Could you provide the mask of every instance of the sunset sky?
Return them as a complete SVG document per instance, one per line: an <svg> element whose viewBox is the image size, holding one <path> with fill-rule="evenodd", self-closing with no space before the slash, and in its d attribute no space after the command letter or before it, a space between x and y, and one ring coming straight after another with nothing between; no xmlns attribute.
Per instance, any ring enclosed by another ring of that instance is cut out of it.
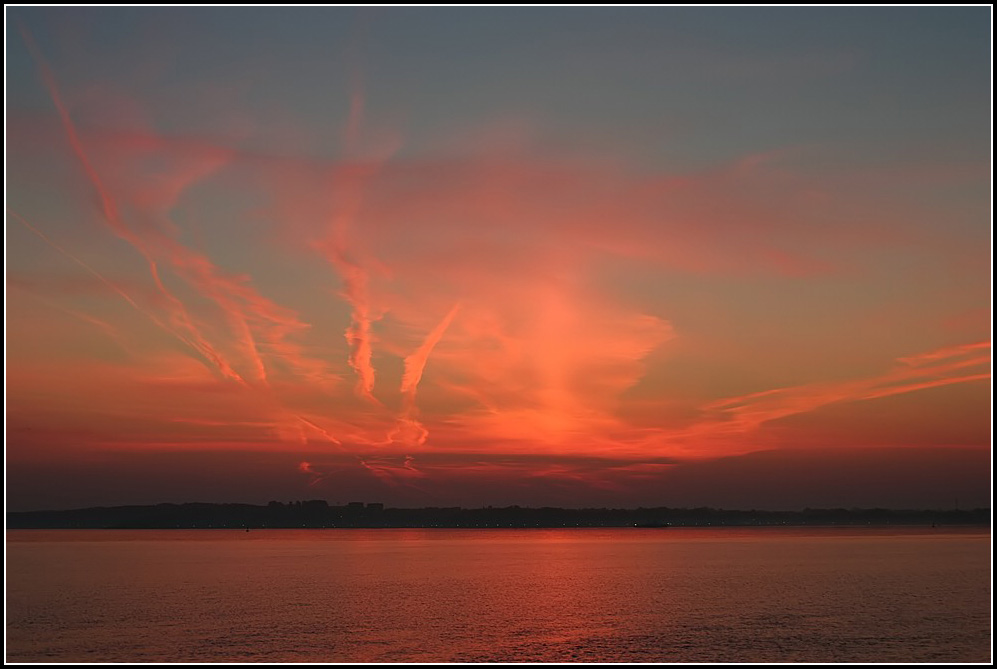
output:
<svg viewBox="0 0 997 669"><path fill-rule="evenodd" d="M990 506L991 438L990 7L959 8L326 8L11 8L6 11L6 505L13 510L163 502L380 501L393 506L719 506L739 508Z"/></svg>

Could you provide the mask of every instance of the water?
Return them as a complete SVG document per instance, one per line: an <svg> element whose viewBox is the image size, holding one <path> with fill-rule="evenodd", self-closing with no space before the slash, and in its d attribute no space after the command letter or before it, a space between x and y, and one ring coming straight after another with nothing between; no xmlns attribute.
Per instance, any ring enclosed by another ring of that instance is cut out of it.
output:
<svg viewBox="0 0 997 669"><path fill-rule="evenodd" d="M821 529L777 528L713 529L661 529L509 530L379 530L11 531L7 533L7 661L51 661L490 662L832 662L991 661L990 533L986 530L837 528Z"/></svg>

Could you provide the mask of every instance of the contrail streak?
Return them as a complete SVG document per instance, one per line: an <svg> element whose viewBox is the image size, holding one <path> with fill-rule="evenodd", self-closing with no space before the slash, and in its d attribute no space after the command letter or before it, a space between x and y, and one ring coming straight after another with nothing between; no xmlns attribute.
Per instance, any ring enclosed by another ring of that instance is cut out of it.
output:
<svg viewBox="0 0 997 669"><path fill-rule="evenodd" d="M351 306L351 322L344 334L349 346L348 362L358 377L355 391L358 396L376 405L381 403L373 396L376 374L372 362L373 350L372 323L375 319L369 293L369 273L363 263L356 258L356 250L350 248L350 236L362 205L366 183L378 172L385 158L363 165L350 164L333 171L333 187L338 186L338 210L331 223L328 237L315 245L336 269L343 282L343 288L340 294ZM360 141L366 113L366 97L362 73L356 65L350 65L349 108L347 119L341 131L344 154L351 160L360 152ZM359 48L354 44L350 49L355 53Z"/></svg>
<svg viewBox="0 0 997 669"><path fill-rule="evenodd" d="M388 434L388 441L402 441L422 446L428 438L429 432L417 418L418 412L415 402L417 389L430 354L442 338L459 310L460 306L458 301L437 325L429 332L421 345L404 359L404 371L400 389L403 396L403 405L397 424Z"/></svg>
<svg viewBox="0 0 997 669"><path fill-rule="evenodd" d="M461 307L457 302L445 316L426 337L421 346L404 359L404 371L400 390L407 397L409 401L414 402L418 384L421 380L424 369L430 355L443 336Z"/></svg>
<svg viewBox="0 0 997 669"><path fill-rule="evenodd" d="M352 308L351 323L344 334L350 349L348 360L358 377L356 389L357 395L379 405L373 394L376 374L371 361L373 352L371 329L371 313L368 289L368 275L365 269L347 257L343 243L337 243L330 251L327 257L337 269L344 283L341 296L349 302Z"/></svg>
<svg viewBox="0 0 997 669"><path fill-rule="evenodd" d="M85 151L74 123L64 103L52 72L26 27L22 24L20 30L28 49L36 63L43 82L57 110L70 145L97 194L100 201L105 220L115 235L132 245L146 259L155 284L171 308L171 319L189 335L183 338L202 355L213 363L225 377L244 383L242 378L223 357L201 334L194 325L182 302L167 289L161 279L156 261L144 244L123 221L116 203L109 193Z"/></svg>
<svg viewBox="0 0 997 669"><path fill-rule="evenodd" d="M767 422L795 414L806 413L832 403L874 399L952 384L983 380L990 377L989 373L956 374L967 368L990 364L990 342L978 342L971 344L946 348L897 359L900 365L885 373L875 377L837 383L805 385L771 390L711 402L701 408L710 411L717 411L728 416L726 420L701 424L690 429L695 433L724 432L748 432Z"/></svg>
<svg viewBox="0 0 997 669"><path fill-rule="evenodd" d="M6 212L18 221L52 248L77 264L109 288L137 310L154 320L158 325L162 325L155 316L145 310L124 291L75 255L68 251L14 210L8 207Z"/></svg>
<svg viewBox="0 0 997 669"><path fill-rule="evenodd" d="M337 445L342 446L342 442L333 436L326 430L320 426L298 414L294 414L294 417L306 425L317 431L325 437L329 441Z"/></svg>
<svg viewBox="0 0 997 669"><path fill-rule="evenodd" d="M321 384L328 382L325 365L306 356L298 345L286 340L287 335L307 328L292 311L283 308L258 294L239 277L228 276L202 254L195 252L154 228L141 238L123 220L117 205L91 162L62 97L53 75L29 32L21 25L22 35L39 69L43 81L58 112L70 144L98 195L106 222L114 234L134 247L145 258L156 286L170 307L170 319L176 328L185 332L183 339L218 368L224 376L246 383L228 361L208 341L195 326L182 302L163 285L157 258L163 259L190 285L220 308L242 353L249 362L255 381L268 385L268 370L254 328L260 331L270 354L285 361L293 371ZM206 147L207 160L173 177L155 198L156 207L162 215L189 183L215 170L236 152L229 149ZM159 146L157 138L146 138L153 148Z"/></svg>
<svg viewBox="0 0 997 669"><path fill-rule="evenodd" d="M145 316L157 326L194 350L199 353L203 353L196 343L192 341L187 337L173 329L161 320L152 312L144 308L133 299L128 293L112 282L88 264L67 250L15 211L8 208L7 213L18 221L52 248L71 260L97 279L136 310Z"/></svg>

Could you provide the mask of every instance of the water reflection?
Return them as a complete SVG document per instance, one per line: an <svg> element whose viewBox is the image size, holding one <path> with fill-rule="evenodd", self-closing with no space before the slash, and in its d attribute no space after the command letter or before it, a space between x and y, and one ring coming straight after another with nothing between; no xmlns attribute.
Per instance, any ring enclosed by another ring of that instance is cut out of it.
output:
<svg viewBox="0 0 997 669"><path fill-rule="evenodd" d="M8 659L14 661L305 661L410 662L455 661L631 661L635 662L764 661L986 661L989 656L989 534L967 530L750 529L446 530L100 531L29 531L8 533Z"/></svg>

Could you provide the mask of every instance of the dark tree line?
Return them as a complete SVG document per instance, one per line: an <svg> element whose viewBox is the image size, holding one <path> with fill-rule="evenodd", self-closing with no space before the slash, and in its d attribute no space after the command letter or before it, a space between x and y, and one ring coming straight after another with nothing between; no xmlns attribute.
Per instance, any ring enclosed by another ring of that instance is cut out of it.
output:
<svg viewBox="0 0 997 669"><path fill-rule="evenodd" d="M324 499L283 503L274 501L266 505L191 503L142 506L102 507L61 511L7 512L7 529L75 529L276 528L376 528L384 527L417 528L645 527L718 526L950 525L990 525L990 509L956 510L825 509L806 509L799 511L724 510L704 507L696 508L581 509L509 507L463 508L384 508L383 504L354 502L344 506L330 506Z"/></svg>

